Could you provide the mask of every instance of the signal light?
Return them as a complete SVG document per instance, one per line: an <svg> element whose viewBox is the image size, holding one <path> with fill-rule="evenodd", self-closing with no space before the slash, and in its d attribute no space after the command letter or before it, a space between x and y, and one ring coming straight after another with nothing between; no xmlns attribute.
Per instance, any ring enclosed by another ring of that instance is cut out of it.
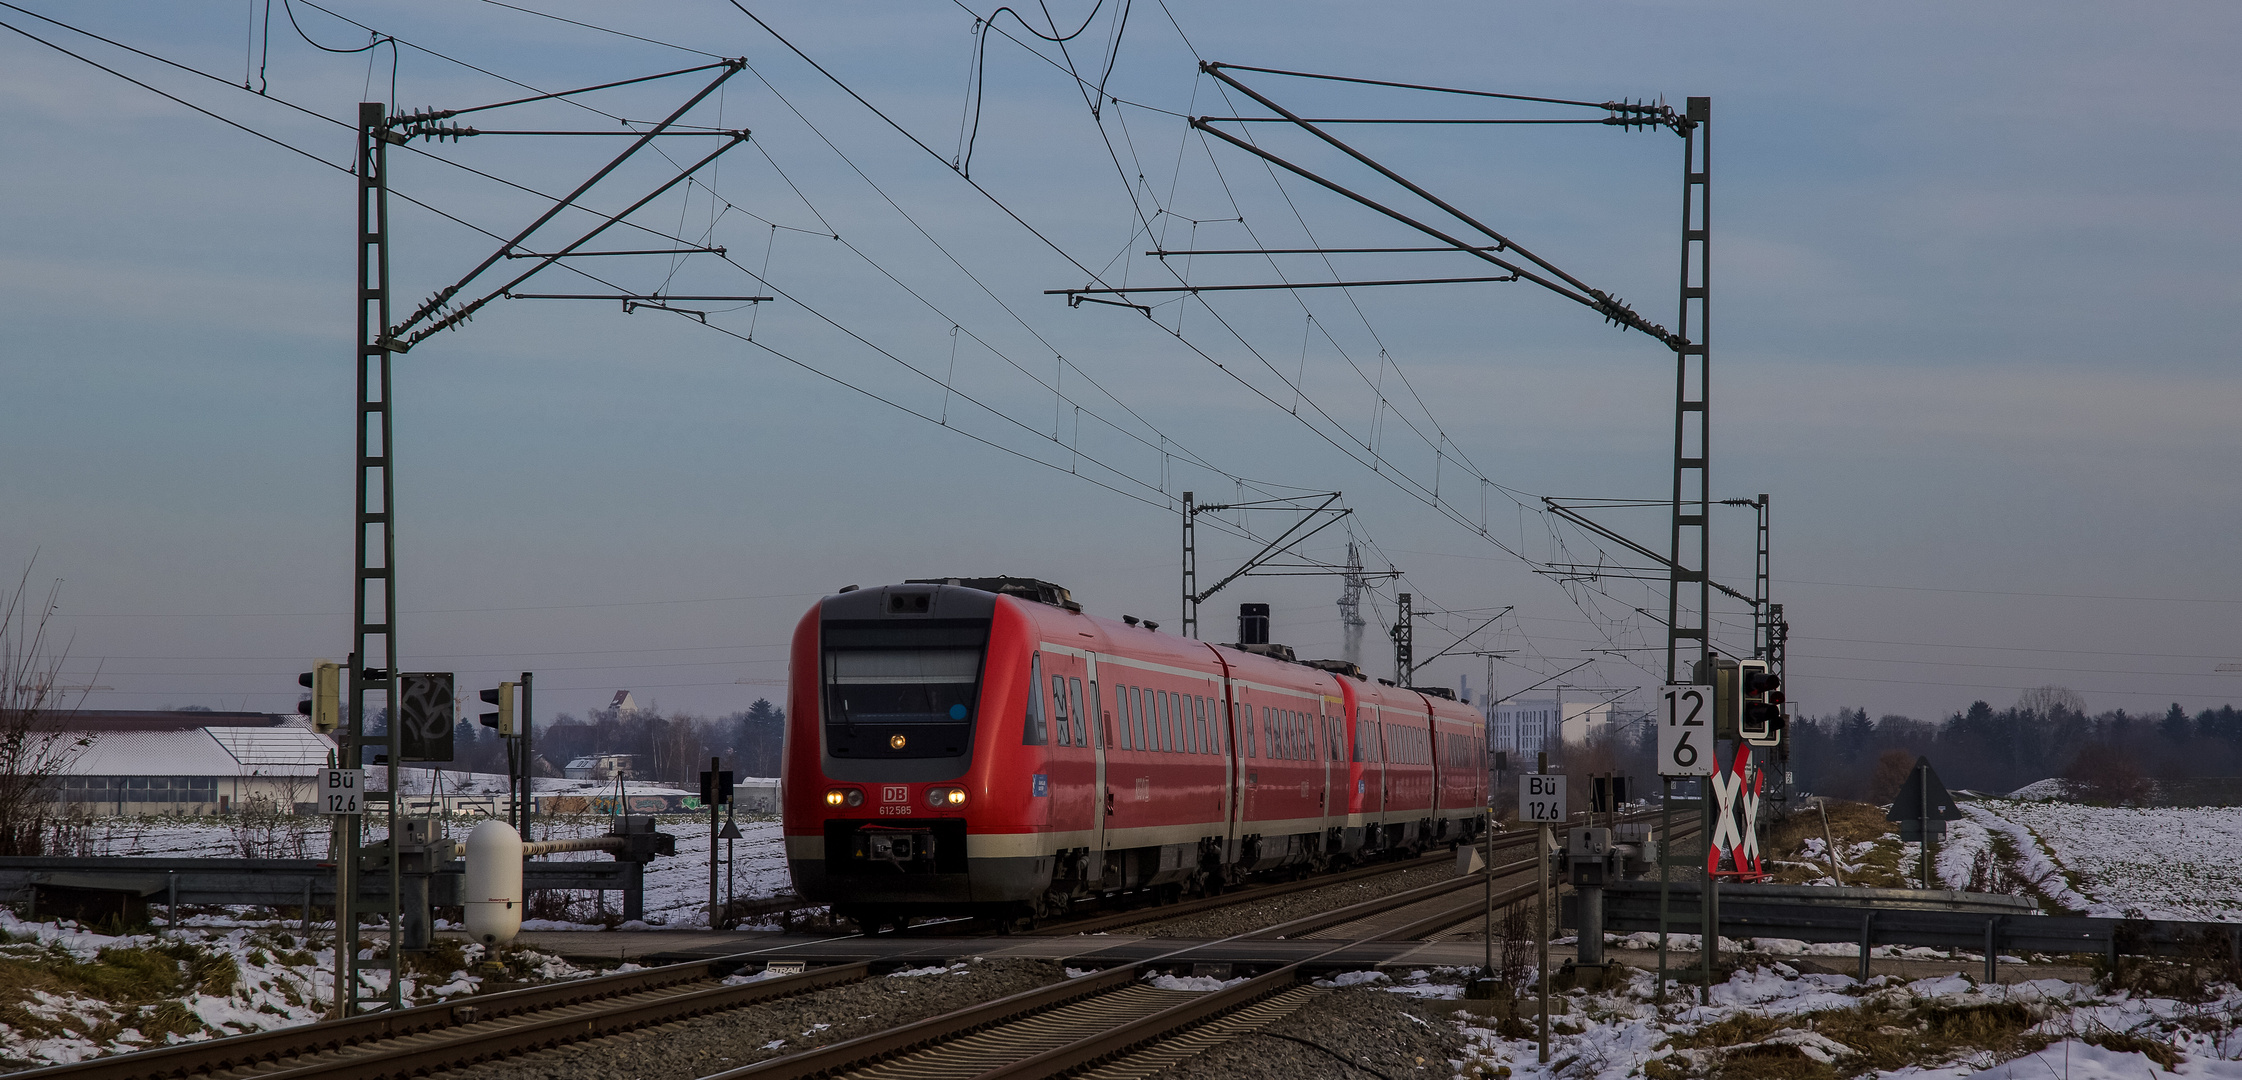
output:
<svg viewBox="0 0 2242 1080"><path fill-rule="evenodd" d="M482 726L494 728L502 737L515 735L516 719L515 691L518 684L513 682L502 682L497 688L480 690L479 696L483 702L496 706L496 711L479 714Z"/></svg>
<svg viewBox="0 0 2242 1080"><path fill-rule="evenodd" d="M927 789L926 800L929 806L936 809L962 806L967 801L967 793L964 788L952 787L938 787Z"/></svg>
<svg viewBox="0 0 2242 1080"><path fill-rule="evenodd" d="M862 791L854 788L840 788L836 787L828 790L825 794L826 805L837 807L853 807L861 805L864 797Z"/></svg>
<svg viewBox="0 0 2242 1080"><path fill-rule="evenodd" d="M1740 734L1744 741L1753 745L1772 746L1780 744L1784 728L1782 682L1781 678L1768 670L1765 661L1744 661L1740 663L1739 684L1742 695Z"/></svg>
<svg viewBox="0 0 2242 1080"><path fill-rule="evenodd" d="M315 663L315 670L299 674L299 684L311 691L310 697L298 701L297 712L309 718L314 731L323 734L331 734L339 727L341 682L340 664L322 660Z"/></svg>

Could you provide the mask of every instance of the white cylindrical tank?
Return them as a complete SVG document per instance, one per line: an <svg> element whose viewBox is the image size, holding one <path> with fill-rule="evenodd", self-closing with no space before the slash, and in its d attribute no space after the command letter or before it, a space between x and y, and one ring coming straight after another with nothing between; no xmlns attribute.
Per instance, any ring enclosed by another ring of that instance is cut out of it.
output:
<svg viewBox="0 0 2242 1080"><path fill-rule="evenodd" d="M524 845L515 829L500 820L485 820L470 833L465 845L465 871L463 889L465 927L473 940L490 948L511 941L520 931L524 898L523 881Z"/></svg>

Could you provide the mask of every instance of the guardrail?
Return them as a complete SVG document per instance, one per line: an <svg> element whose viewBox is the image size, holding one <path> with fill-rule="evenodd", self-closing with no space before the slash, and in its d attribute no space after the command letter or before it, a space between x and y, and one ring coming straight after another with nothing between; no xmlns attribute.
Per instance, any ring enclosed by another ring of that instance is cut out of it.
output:
<svg viewBox="0 0 2242 1080"><path fill-rule="evenodd" d="M65 889L127 894L145 900L161 897L168 903L272 906L333 905L334 897L334 864L321 860L116 857L57 858L0 856L0 895L24 896L38 889ZM627 892L640 882L631 864L608 862L532 862L524 863L524 888ZM444 906L458 904L465 863L454 861L443 865L430 881L430 902ZM387 900L387 874L363 874L359 876L359 897L377 901Z"/></svg>
<svg viewBox="0 0 2242 1080"><path fill-rule="evenodd" d="M1871 949L1879 945L1903 945L1983 951L1987 982L1995 978L1999 954L2021 952L2156 956L2218 956L2242 964L2242 923L2117 919L2037 914L2022 898L1936 891L1721 885L1719 892L1720 933L1729 938L1770 938L1859 944L1861 978L1866 978ZM1658 882L1616 882L1605 887L1605 932L1653 932L1659 928ZM1672 883L1666 927L1670 933L1695 933L1700 924L1698 882Z"/></svg>

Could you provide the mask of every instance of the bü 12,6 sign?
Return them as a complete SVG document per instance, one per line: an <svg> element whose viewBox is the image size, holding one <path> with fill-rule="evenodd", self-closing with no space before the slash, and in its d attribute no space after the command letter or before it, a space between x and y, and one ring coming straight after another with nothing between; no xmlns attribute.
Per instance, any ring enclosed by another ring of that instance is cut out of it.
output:
<svg viewBox="0 0 2242 1080"><path fill-rule="evenodd" d="M1528 774L1520 777L1519 796L1519 819L1522 823L1561 824L1566 820L1565 799L1565 776L1553 774Z"/></svg>

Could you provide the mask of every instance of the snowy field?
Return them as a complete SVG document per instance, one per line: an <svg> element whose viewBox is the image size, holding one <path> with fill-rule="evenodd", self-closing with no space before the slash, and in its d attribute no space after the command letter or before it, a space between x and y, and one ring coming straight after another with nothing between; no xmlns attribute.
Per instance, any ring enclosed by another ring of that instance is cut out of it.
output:
<svg viewBox="0 0 2242 1080"><path fill-rule="evenodd" d="M1721 1075L1734 1062L1747 1076L1834 1075L1896 1080L2142 1080L2173 1076L2242 1080L2241 994L2233 990L2199 1004L2099 991L2089 986L2052 979L1986 987L1958 974L1911 981L1881 975L1863 984L1846 975L1805 974L1779 961L1740 972L1712 990L1710 1003L1697 1005L1693 993L1661 1010L1651 1002L1655 977L1635 971L1626 986L1605 992L1566 995L1567 1013L1553 1018L1549 1065L1540 1064L1530 1025L1513 1028L1507 1038L1477 1002L1465 1003L1455 1019L1467 1041L1466 1058L1451 1062L1456 1077L1575 1080ZM1456 999L1462 996L1461 970L1344 973L1317 985L1382 990L1415 998ZM2000 1040L2013 1047L2006 1057L1941 1033L1954 1017L2006 1017Z"/></svg>
<svg viewBox="0 0 2242 1080"><path fill-rule="evenodd" d="M273 827L253 830L220 820L130 819L93 823L83 841L83 855L185 858L325 858L329 836L322 821L288 817ZM660 818L657 828L677 837L677 856L656 859L648 865L645 881L646 924L650 927L707 927L710 831L707 818L678 816ZM718 891L745 901L792 893L779 822L774 816L737 821L743 838L729 843L731 863L726 866L724 845L719 844ZM596 814L538 818L536 833L541 840L599 836L609 830L609 819ZM541 857L555 861L604 861L608 856L597 852L570 852ZM456 818L447 823L448 836L463 842L477 820ZM620 895L607 896L608 911L619 911ZM531 928L568 929L570 924L542 923Z"/></svg>
<svg viewBox="0 0 2242 1080"><path fill-rule="evenodd" d="M27 922L0 907L0 1058L15 1062L68 1063L102 1055L294 1026L323 1018L333 999L333 923L313 929L328 945L301 938L296 922L206 915L160 933L112 935L93 932L71 921ZM409 1004L425 1004L479 991L482 979L466 970L483 958L481 947L467 943L457 954L431 958L419 973L408 971L401 991ZM514 975L539 980L579 977L593 973L547 955L521 950L513 954ZM386 990L387 971L367 971L372 987Z"/></svg>
<svg viewBox="0 0 2242 1080"><path fill-rule="evenodd" d="M1961 804L1973 823L1984 830L2006 834L2019 856L2018 873L2058 903L2092 916L2225 921L2242 920L2242 808L2111 808L2056 802L1987 800ZM1942 872L1951 875L1953 859L1942 857Z"/></svg>

